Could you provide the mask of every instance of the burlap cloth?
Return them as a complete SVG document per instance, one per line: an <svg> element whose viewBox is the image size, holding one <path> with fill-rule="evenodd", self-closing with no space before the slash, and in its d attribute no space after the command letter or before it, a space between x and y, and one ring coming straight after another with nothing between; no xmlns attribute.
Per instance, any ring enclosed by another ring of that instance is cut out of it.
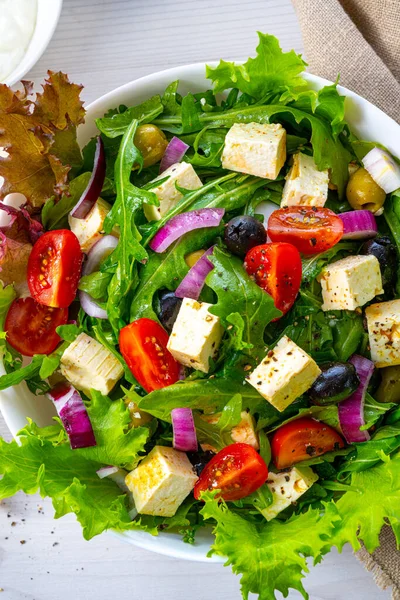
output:
<svg viewBox="0 0 400 600"><path fill-rule="evenodd" d="M296 10L302 30L306 57L310 72L334 81L339 73L341 83L371 101L398 122L400 122L400 0L292 0ZM372 556L363 548L356 555L373 574L378 585L384 588L392 585L393 600L400 600L400 553L396 546L394 535L389 527L384 527L380 539L381 545Z"/></svg>

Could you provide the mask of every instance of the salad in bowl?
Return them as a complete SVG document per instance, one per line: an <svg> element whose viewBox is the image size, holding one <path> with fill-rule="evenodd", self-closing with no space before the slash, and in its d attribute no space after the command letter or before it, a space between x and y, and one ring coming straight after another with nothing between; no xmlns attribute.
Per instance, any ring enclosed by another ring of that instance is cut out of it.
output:
<svg viewBox="0 0 400 600"><path fill-rule="evenodd" d="M381 527L388 522L399 535L400 465L400 285L398 275L400 240L400 170L397 158L378 143L361 140L345 119L345 100L334 83L314 91L302 73L306 63L293 52L283 53L275 37L260 33L256 57L240 65L223 61L206 69L210 89L182 93L179 81L172 81L163 92L133 106L118 105L96 119L96 134L81 150L76 134L86 115L80 99L81 89L61 73L50 73L41 93L32 98L29 83L19 93L0 85L1 211L0 295L2 370L0 388L33 391L37 405L53 403L55 419L44 427L30 419L11 444L0 439L0 499L22 491L51 497L57 517L74 512L87 540L110 528L119 532L178 532L186 543L194 544L206 526L215 536L210 552L222 556L240 577L243 598L254 592L266 600L294 588L307 597L302 581L309 557L318 563L332 547L377 548Z"/></svg>

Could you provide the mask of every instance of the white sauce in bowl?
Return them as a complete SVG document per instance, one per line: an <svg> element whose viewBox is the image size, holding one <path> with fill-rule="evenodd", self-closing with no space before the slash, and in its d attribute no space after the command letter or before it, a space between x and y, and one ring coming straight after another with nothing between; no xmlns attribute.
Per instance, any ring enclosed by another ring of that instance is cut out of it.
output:
<svg viewBox="0 0 400 600"><path fill-rule="evenodd" d="M4 80L18 65L21 61L27 49L35 29L37 14L37 0L0 0L0 82Z"/></svg>

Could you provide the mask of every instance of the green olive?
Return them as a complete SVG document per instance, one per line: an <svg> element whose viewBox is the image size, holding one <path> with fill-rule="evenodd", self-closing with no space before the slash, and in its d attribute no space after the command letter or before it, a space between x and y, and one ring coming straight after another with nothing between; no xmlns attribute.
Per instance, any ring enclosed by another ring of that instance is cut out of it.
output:
<svg viewBox="0 0 400 600"><path fill-rule="evenodd" d="M375 396L378 401L383 403L392 402L400 404L400 365L383 368L379 370L381 374L382 378L381 382Z"/></svg>
<svg viewBox="0 0 400 600"><path fill-rule="evenodd" d="M124 401L129 411L131 419L129 425L128 424L129 429L136 427L140 427L145 425L151 422L153 418L150 414L140 410L137 404L133 401L128 398L125 398Z"/></svg>
<svg viewBox="0 0 400 600"><path fill-rule="evenodd" d="M369 210L374 213L380 209L381 209L385 201L386 195L384 191L372 178L366 169L362 168L358 168L350 177L346 191L347 199L351 206L356 210L363 209Z"/></svg>
<svg viewBox="0 0 400 600"><path fill-rule="evenodd" d="M160 161L168 144L168 141L165 135L157 126L150 124L146 124L138 126L134 139L134 143L140 151L143 157L143 166L148 167L153 165Z"/></svg>

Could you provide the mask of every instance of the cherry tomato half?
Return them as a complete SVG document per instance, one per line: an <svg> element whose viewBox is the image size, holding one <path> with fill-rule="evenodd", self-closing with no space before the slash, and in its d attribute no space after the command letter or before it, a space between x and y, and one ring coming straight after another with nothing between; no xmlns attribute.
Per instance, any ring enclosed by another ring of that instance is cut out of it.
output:
<svg viewBox="0 0 400 600"><path fill-rule="evenodd" d="M344 442L341 436L332 428L326 424L307 417L303 417L290 422L276 430L272 438L271 446L273 461L277 469L283 469L291 466L296 463L324 454L324 453L344 447Z"/></svg>
<svg viewBox="0 0 400 600"><path fill-rule="evenodd" d="M222 491L218 496L227 501L233 501L238 500L247 496L254 492L265 483L268 477L268 468L265 462L253 447L245 443L235 443L224 448L213 457L203 470L194 488L194 498L199 499L202 492L209 490L210 491L218 489Z"/></svg>
<svg viewBox="0 0 400 600"><path fill-rule="evenodd" d="M141 318L122 328L119 337L119 343L121 352L130 370L138 382L148 393L157 389L163 388L178 382L180 371L179 364L167 349L168 334L156 321L146 318Z"/></svg>
<svg viewBox="0 0 400 600"><path fill-rule="evenodd" d="M292 244L301 252L309 255L323 252L329 249L339 242L343 234L343 222L334 212L327 208L323 208L300 206L294 206L279 209L273 212L270 216L268 222L268 234L270 239L274 242L288 242Z"/></svg>
<svg viewBox="0 0 400 600"><path fill-rule="evenodd" d="M56 328L67 323L68 319L68 308L53 308L38 304L32 297L14 300L11 305L8 311L5 322L5 330L7 334L7 340L13 348L25 356L32 356L35 354L49 354L55 350L61 339L56 332Z"/></svg>
<svg viewBox="0 0 400 600"><path fill-rule="evenodd" d="M68 230L56 230L47 232L40 237L34 245L28 261L28 285L32 297L41 304L53 307L68 307L75 298L80 277L83 257L79 242L75 234Z"/></svg>
<svg viewBox="0 0 400 600"><path fill-rule="evenodd" d="M250 276L254 277L256 283L269 294L272 296L276 307L284 314L290 310L294 303L300 287L302 274L302 267L301 258L299 252L292 244L280 242L281 243L270 243L254 247L247 254L245 258L244 265L247 272Z"/></svg>

